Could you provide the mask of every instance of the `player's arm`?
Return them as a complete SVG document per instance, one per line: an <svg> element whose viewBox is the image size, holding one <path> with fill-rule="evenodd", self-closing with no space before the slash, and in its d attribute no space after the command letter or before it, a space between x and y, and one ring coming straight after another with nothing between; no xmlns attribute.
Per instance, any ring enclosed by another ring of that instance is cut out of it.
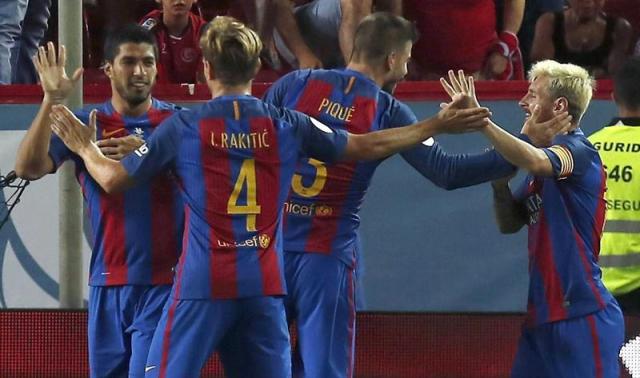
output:
<svg viewBox="0 0 640 378"><path fill-rule="evenodd" d="M99 148L92 140L95 134L96 124L96 110L91 112L89 118L89 125L86 126L69 111L66 107L58 105L52 108L51 119L52 121L51 128L62 140L69 149L83 159L86 169L93 178L103 189L106 193L111 193L123 190L128 187L133 185L133 179L130 178L122 164L103 155Z"/></svg>
<svg viewBox="0 0 640 378"><path fill-rule="evenodd" d="M407 149L420 143L435 135L443 133L459 133L479 130L484 128L487 124L490 113L488 109L480 107L464 109L459 109L459 103L468 100L463 96L458 96L449 104L444 107L433 117L418 122L412 125L404 127L387 129L365 134L350 134L342 158L346 160L367 160L383 158Z"/></svg>
<svg viewBox="0 0 640 378"><path fill-rule="evenodd" d="M506 159L514 165L531 173L536 176L550 177L555 175L555 171L550 157L546 151L553 150L554 146L547 150L542 148L537 147L512 135L491 121L488 126L482 132L491 142L497 151ZM571 117L566 111L557 115L547 122L552 122L559 125L558 128L564 130L571 127ZM527 121L537 123L540 111L540 107L536 105L532 114Z"/></svg>
<svg viewBox="0 0 640 378"><path fill-rule="evenodd" d="M512 135L494 123L490 121L488 127L482 129L483 134L492 142L496 150L510 163L537 176L554 176L554 168L546 150L537 147ZM536 106L523 127L523 131L527 130L534 134L536 129L548 129L553 130L553 135L563 134L572 128L571 117L565 109L546 122L539 122L540 107ZM462 95L471 100L470 103L477 104L473 77L465 77L463 72L459 71L457 76L449 70L449 83L444 79L440 79L443 87L451 97ZM541 136L536 137L542 140Z"/></svg>
<svg viewBox="0 0 640 378"><path fill-rule="evenodd" d="M177 148L182 136L174 121L180 112L165 120L158 126L145 144L119 162L105 157L97 146L91 141L91 137L95 132L95 111L90 114L90 126L86 126L79 120L64 106L56 106L53 110L52 118L53 122L52 129L72 151L82 158L88 171L98 184L108 193L119 192L139 182L149 181L153 176L170 167L177 154Z"/></svg>
<svg viewBox="0 0 640 378"><path fill-rule="evenodd" d="M439 187L447 190L451 190L474 185L504 177L514 172L517 169L494 150L477 154L450 154L443 150L432 138L421 144L402 153L402 157L423 176Z"/></svg>
<svg viewBox="0 0 640 378"><path fill-rule="evenodd" d="M19 146L16 158L15 170L17 175L23 179L34 180L54 171L56 167L52 158L49 154L49 149L51 138L51 133L49 116L54 105L62 103L68 96L82 74L82 67L76 70L70 80L65 71L66 52L64 46L60 44L57 56L53 43L49 42L46 48L41 46L33 61L39 76L44 95L40 108L30 127Z"/></svg>
<svg viewBox="0 0 640 378"><path fill-rule="evenodd" d="M508 162L494 150L485 153L475 154L450 154L443 150L433 138L429 138L416 146L401 153L402 158L423 176L441 188L448 190L474 185L499 178L511 174L516 168ZM389 127L400 127L417 122L415 115L408 106L393 99L389 114Z"/></svg>
<svg viewBox="0 0 640 378"><path fill-rule="evenodd" d="M501 233L508 234L518 232L526 223L526 211L523 204L515 200L509 187L509 178L512 176L502 179L493 181L492 183L494 210L495 215L498 226Z"/></svg>

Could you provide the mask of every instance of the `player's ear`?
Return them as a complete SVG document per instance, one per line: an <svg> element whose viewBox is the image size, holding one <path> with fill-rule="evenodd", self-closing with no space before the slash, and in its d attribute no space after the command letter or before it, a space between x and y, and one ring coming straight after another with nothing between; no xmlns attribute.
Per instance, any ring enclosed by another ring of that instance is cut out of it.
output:
<svg viewBox="0 0 640 378"><path fill-rule="evenodd" d="M568 101L565 97L559 97L559 98L555 100L553 105L553 109L555 113L567 111L569 110Z"/></svg>
<svg viewBox="0 0 640 378"><path fill-rule="evenodd" d="M395 64L396 58L397 60L397 54L394 52L392 52L388 55L387 56L385 68L385 71L391 71Z"/></svg>
<svg viewBox="0 0 640 378"><path fill-rule="evenodd" d="M216 79L215 78L215 74L213 66L205 59L203 57L203 62L204 74L205 78L207 81Z"/></svg>
<svg viewBox="0 0 640 378"><path fill-rule="evenodd" d="M111 79L113 74L113 66L111 62L107 61L103 64L103 71L108 78Z"/></svg>

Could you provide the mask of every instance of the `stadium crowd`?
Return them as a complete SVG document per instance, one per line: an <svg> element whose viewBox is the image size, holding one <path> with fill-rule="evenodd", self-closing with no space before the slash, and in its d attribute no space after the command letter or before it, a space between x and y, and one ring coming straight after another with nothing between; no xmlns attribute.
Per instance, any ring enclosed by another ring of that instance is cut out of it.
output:
<svg viewBox="0 0 640 378"><path fill-rule="evenodd" d="M195 75L201 60L201 52L197 42L205 23L218 15L228 15L245 22L256 30L264 43L261 55L263 66L255 80L261 82L272 82L290 70L302 68L341 68L349 61L355 27L362 18L375 11L386 11L403 16L415 23L421 36L414 46L407 80L436 80L449 69L460 69L480 80L522 80L532 63L547 59L584 66L597 78L610 78L628 55L640 54L640 13L634 0L470 0L452 2L436 0L218 0L84 0L84 82L108 82L100 69L104 63L102 51L106 34L128 23L137 22L155 33L161 53L158 78L161 83L204 83L203 75ZM0 26L0 84L32 84L37 82L37 76L30 60L39 45L57 39L57 0L8 0L0 5L0 18L7 21Z"/></svg>

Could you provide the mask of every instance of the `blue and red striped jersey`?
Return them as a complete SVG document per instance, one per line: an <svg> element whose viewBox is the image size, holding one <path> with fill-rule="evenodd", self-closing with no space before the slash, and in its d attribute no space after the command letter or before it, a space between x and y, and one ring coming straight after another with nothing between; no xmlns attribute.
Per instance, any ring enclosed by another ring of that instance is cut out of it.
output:
<svg viewBox="0 0 640 378"><path fill-rule="evenodd" d="M342 154L346 146L347 134L341 131L335 132L304 114L275 108L253 96L219 96L193 112L180 112L166 121L139 150L125 158L122 162L129 175L137 181L144 181L166 167L172 166L179 180L187 208L183 246L174 287L174 297L181 299L226 299L256 296L286 294L283 270L282 241L282 208L287 197L296 162L303 153L319 160L332 162Z"/></svg>
<svg viewBox="0 0 640 378"><path fill-rule="evenodd" d="M553 146L544 149L552 164L555 173L555 177L540 177L528 176L515 194L516 199L523 201L527 211L529 262L530 275L527 324L536 325L585 315L603 309L612 297L601 281L601 271L597 263L605 217L606 203L604 197L606 186L605 171L597 151L579 129L569 134L556 137Z"/></svg>
<svg viewBox="0 0 640 378"><path fill-rule="evenodd" d="M91 239L92 251L89 275L89 284L95 286L172 284L174 275L173 270L178 260L184 217L184 208L176 181L170 172L161 172L150 181L117 194L106 194L87 172L82 160L68 149L58 137L53 135L48 152L58 168L66 159L72 159L76 165L76 176L81 186L87 215L91 226ZM97 108L97 139L135 135L146 140L160 123L180 108L174 105L153 99L151 109L142 116L133 118L116 113L110 101L83 109L75 114L84 122L88 123L89 112Z"/></svg>
<svg viewBox="0 0 640 378"><path fill-rule="evenodd" d="M290 195L285 205L285 234L284 247L286 252L303 252L329 254L351 266L355 260L356 242L360 219L358 214L375 170L382 160L363 162L351 162L328 165L307 157L299 161L292 183ZM354 134L361 134L382 129L406 126L417 122L416 117L408 107L385 92L372 80L359 72L347 69L343 70L300 70L287 74L271 86L265 96L265 101L275 105L297 110L315 118L335 129L345 130ZM473 185L510 174L515 168L494 151L475 155L464 154L448 155L431 137L418 146L402 153L403 158L424 176L439 186L449 189Z"/></svg>

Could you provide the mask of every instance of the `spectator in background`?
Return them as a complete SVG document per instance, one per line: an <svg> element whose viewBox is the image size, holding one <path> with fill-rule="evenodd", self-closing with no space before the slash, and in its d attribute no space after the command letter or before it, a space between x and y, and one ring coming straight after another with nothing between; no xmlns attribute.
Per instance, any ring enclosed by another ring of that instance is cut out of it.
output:
<svg viewBox="0 0 640 378"><path fill-rule="evenodd" d="M516 35L522 23L525 0L505 0L503 10L503 26L501 32L497 34L496 7L493 0L464 0L453 2L426 0L404 0L404 14L415 22L421 36L414 46L412 56L415 63L412 69L411 79L426 80L436 80L447 73L448 69L463 70L477 79L498 80L523 79L524 75L518 39Z"/></svg>
<svg viewBox="0 0 640 378"><path fill-rule="evenodd" d="M0 51L0 84L9 84L13 83L26 84L32 84L37 82L37 75L32 60L45 33L50 13L51 0L1 0L0 5Z"/></svg>
<svg viewBox="0 0 640 378"><path fill-rule="evenodd" d="M375 4L376 10L385 11L391 11L397 15L401 15L401 4L399 0L376 1L372 0L322 0L304 1L296 0L293 12L303 40L313 53L321 61L323 68L334 68L345 67L351 56L355 31L358 24L363 18L371 13ZM275 40L278 51L294 68L298 66L292 59L294 55L284 37L282 30L278 30L280 36L276 36ZM283 1L277 1L282 6ZM281 39L285 39L284 44Z"/></svg>
<svg viewBox="0 0 640 378"><path fill-rule="evenodd" d="M140 23L143 27L153 32L157 40L160 57L158 63L158 83L189 83L204 82L202 59L202 54L199 44L200 34L207 22L199 16L191 12L191 7L198 0L156 0L161 6L161 10L154 10L143 17Z"/></svg>
<svg viewBox="0 0 640 378"><path fill-rule="evenodd" d="M528 0L526 2L522 24L518 33L518 36L524 64L524 70L528 71L531 65L530 56L531 48L535 32L535 26L538 19L542 14L549 12L561 12L564 8L565 0Z"/></svg>
<svg viewBox="0 0 640 378"><path fill-rule="evenodd" d="M607 169L607 195L608 205L599 258L599 263L602 268L604 284L618 301L623 312L640 316L640 212L636 206L627 206L622 204L638 204L640 199L640 180L635 176L640 169L640 162L637 151L631 147L640 144L640 58L630 58L617 72L614 78L614 90L613 95L619 115L611 121L608 126L591 135L589 139L598 151Z"/></svg>
<svg viewBox="0 0 640 378"><path fill-rule="evenodd" d="M550 12L541 15L536 24L535 33L530 55L531 62L535 62L547 59L553 59L562 63L572 63L586 68L596 79L613 75L623 62L628 54L631 41L631 28L629 22L623 18L607 16L603 11L604 0L568 0L569 7L563 11L554 13Z"/></svg>

